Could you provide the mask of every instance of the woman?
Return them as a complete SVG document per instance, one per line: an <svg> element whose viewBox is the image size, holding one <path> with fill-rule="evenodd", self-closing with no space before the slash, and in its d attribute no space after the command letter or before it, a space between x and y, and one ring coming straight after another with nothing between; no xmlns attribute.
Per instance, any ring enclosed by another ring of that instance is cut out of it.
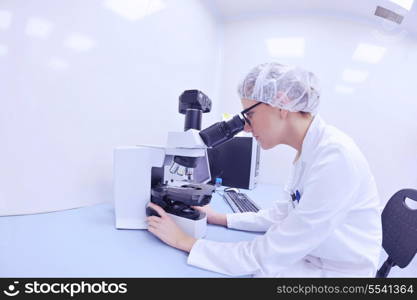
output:
<svg viewBox="0 0 417 300"><path fill-rule="evenodd" d="M171 246L189 252L188 263L206 269L230 275L251 275L265 277L375 277L379 258L382 233L380 218L380 205L375 183L366 160L352 139L334 127L326 124L316 112L319 102L319 93L315 76L304 70L275 63L266 63L252 69L239 86L239 94L244 109L243 114L246 121L244 130L253 134L263 149L269 149L281 144L286 144L297 150L286 189L290 204L277 202L273 208L256 213L220 214L205 206L199 209L207 213L209 223L250 231L265 231L264 235L257 237L253 240L234 243L225 243L193 238L182 232L163 210L154 204L150 204L162 217L153 216L148 218L149 231Z"/></svg>

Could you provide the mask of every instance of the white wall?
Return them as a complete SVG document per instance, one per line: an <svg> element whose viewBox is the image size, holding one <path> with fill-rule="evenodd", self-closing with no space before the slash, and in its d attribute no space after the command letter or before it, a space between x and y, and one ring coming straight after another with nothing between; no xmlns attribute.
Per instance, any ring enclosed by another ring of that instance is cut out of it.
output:
<svg viewBox="0 0 417 300"><path fill-rule="evenodd" d="M0 215L19 214L66 209L112 200L112 152L115 145L164 144L168 130L183 130L184 117L178 113L178 96L186 89L200 89L213 99L213 111L202 119L204 127L219 119L216 89L219 67L219 28L210 12L197 0L142 0L127 8L122 5L133 1L67 0L9 0L0 2L0 79L1 85L0 136ZM149 6L142 7L137 4L149 2Z"/></svg>
<svg viewBox="0 0 417 300"><path fill-rule="evenodd" d="M321 80L322 92L321 115L327 122L340 128L355 140L367 158L376 178L382 200L387 201L390 196L399 189L407 187L417 187L417 103L416 90L417 44L416 39L406 32L391 27L384 23L379 26L363 23L359 21L326 16L285 15L258 17L245 20L232 21L225 24L222 81L220 96L223 111L237 112L242 109L236 91L237 82L254 66L262 62L273 61L302 66L316 73ZM261 152L260 182L284 184L288 174L288 170L295 153L292 149L286 146L280 146L272 150ZM297 49L292 49L291 53L272 54L268 51L266 40L270 38L304 38L304 53L298 56L293 56ZM353 60L353 55L359 43L365 43L386 48L384 55L379 63L366 63ZM343 72L347 68L368 72L368 78L359 83L343 82Z"/></svg>

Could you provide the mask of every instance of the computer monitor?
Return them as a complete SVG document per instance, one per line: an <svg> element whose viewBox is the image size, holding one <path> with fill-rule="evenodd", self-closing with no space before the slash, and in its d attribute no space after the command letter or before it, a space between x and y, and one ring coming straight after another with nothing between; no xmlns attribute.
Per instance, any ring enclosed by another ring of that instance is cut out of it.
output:
<svg viewBox="0 0 417 300"><path fill-rule="evenodd" d="M247 189L251 189L255 188L257 183L259 172L260 148L255 138L251 137L235 137L227 142L217 147L208 149L208 155L210 167L211 179L211 183L215 184L216 178L221 178L223 186L233 187Z"/></svg>

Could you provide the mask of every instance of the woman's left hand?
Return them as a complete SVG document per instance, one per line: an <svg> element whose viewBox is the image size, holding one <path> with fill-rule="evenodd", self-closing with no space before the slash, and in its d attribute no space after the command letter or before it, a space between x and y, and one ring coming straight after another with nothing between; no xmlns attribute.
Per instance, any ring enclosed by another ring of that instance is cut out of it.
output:
<svg viewBox="0 0 417 300"><path fill-rule="evenodd" d="M159 206L155 204L150 202L148 206L156 211L160 216L150 216L147 218L148 226L148 231L150 232L167 244L178 249L188 252L190 252L192 247L196 241L196 239L183 232L167 213Z"/></svg>

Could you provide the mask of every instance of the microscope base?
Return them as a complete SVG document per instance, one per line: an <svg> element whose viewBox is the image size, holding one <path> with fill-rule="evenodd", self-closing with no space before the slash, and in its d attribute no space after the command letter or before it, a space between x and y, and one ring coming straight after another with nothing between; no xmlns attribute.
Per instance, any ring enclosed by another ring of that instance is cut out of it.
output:
<svg viewBox="0 0 417 300"><path fill-rule="evenodd" d="M196 239L205 237L206 233L207 225L207 218L205 213L201 213L200 219L196 220L194 220L167 213L181 229L185 232Z"/></svg>

